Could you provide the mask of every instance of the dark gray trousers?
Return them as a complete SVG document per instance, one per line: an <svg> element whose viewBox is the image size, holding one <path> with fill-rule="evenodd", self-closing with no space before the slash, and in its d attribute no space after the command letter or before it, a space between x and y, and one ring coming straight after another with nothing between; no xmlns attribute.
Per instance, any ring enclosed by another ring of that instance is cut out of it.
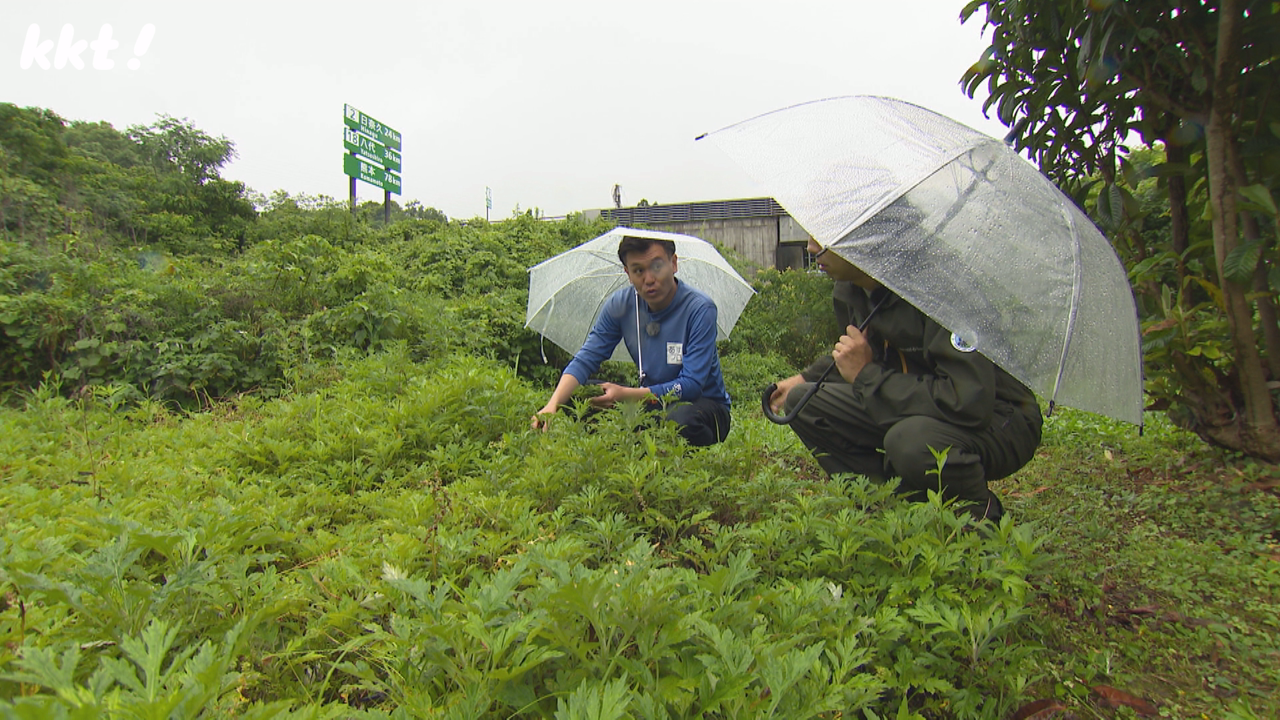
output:
<svg viewBox="0 0 1280 720"><path fill-rule="evenodd" d="M1034 415L997 400L995 417L991 426L977 432L924 416L911 416L885 427L873 421L848 383L824 384L790 425L828 474L854 473L880 481L900 477L899 492L915 499L923 499L928 489L939 490L944 497L983 503L990 497L987 482L1012 475L1032 458L1040 441L1042 420L1037 407ZM785 399L788 414L812 384L803 383L792 390ZM937 472L937 461L929 448L940 451L950 448L940 476Z"/></svg>
<svg viewBox="0 0 1280 720"><path fill-rule="evenodd" d="M730 429L730 407L705 398L701 398L691 402L678 402L667 407L664 417L680 425L680 433L692 446L705 446L724 441Z"/></svg>

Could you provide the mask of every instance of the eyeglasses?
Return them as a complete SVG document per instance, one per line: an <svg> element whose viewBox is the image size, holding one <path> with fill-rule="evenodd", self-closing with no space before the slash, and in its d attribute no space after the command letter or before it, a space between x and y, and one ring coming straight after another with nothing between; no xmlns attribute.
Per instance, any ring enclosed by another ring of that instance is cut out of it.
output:
<svg viewBox="0 0 1280 720"><path fill-rule="evenodd" d="M827 247L822 249L817 253L813 255L813 260L816 260L821 257L825 254L832 248Z"/></svg>
<svg viewBox="0 0 1280 720"><path fill-rule="evenodd" d="M628 275L638 277L643 276L645 273L660 274L665 270L665 266L669 263L660 258L655 260L647 266L638 264L630 266L624 265L624 270Z"/></svg>

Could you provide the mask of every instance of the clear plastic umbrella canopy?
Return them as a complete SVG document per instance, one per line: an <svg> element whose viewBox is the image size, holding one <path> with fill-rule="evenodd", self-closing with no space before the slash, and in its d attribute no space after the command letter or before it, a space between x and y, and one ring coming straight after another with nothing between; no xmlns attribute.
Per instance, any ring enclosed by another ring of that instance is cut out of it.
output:
<svg viewBox="0 0 1280 720"><path fill-rule="evenodd" d="M1001 142L929 110L892 98L857 96L816 101L765 114L707 135L752 176L825 248L831 249L964 339L1043 398L1141 425L1142 384L1139 324L1127 273L1105 237L1043 174Z"/></svg>
<svg viewBox="0 0 1280 720"><path fill-rule="evenodd" d="M674 241L676 249L677 265L676 279L707 295L716 303L718 321L717 340L726 339L754 291L709 242L690 235L618 227L607 233L530 268L529 298L525 326L538 332L558 346L573 354L580 349L604 303L617 289L628 286L629 282L617 254L619 243L627 236ZM618 343L611 359L629 361L630 357L623 343Z"/></svg>

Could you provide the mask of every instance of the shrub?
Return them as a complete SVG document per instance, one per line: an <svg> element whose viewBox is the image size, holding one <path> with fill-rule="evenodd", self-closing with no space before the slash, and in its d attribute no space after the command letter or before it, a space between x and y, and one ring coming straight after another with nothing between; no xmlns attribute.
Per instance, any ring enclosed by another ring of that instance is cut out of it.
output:
<svg viewBox="0 0 1280 720"><path fill-rule="evenodd" d="M785 358L793 369L787 376L794 374L820 356L827 354L840 334L832 308L830 279L823 275L796 270L764 270L756 275L753 285L757 292L747 305L729 339L722 347L722 354L731 355L747 352L770 352Z"/></svg>

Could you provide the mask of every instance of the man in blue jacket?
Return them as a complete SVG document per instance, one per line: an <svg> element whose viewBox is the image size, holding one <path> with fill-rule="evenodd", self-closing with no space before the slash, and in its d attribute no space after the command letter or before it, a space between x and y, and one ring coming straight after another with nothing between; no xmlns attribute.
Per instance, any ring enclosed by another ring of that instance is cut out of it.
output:
<svg viewBox="0 0 1280 720"><path fill-rule="evenodd" d="M607 408L619 401L638 401L665 408L666 417L679 425L681 434L691 445L706 446L725 440L730 425L730 400L725 387L715 343L717 335L717 307L709 297L677 279L678 262L673 241L627 236L619 244L618 254L631 285L620 289L608 298L584 344L566 368L545 406L531 419L533 428L545 427L546 417L568 402L574 390L583 383L608 359L619 341L623 341L640 371L640 387L628 387L606 382L601 384L602 394L590 400L595 407Z"/></svg>

